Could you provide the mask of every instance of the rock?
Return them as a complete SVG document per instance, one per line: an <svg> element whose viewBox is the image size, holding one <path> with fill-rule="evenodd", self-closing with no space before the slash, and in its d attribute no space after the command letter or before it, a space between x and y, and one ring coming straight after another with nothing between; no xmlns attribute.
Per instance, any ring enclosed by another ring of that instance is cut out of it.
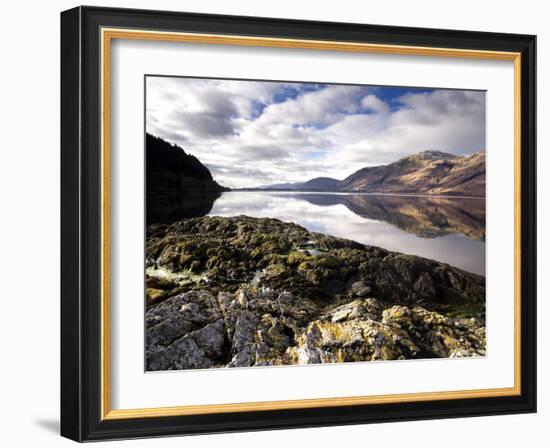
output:
<svg viewBox="0 0 550 448"><path fill-rule="evenodd" d="M266 296L255 296L249 291L249 303L255 303L255 311L242 309L237 301L233 300L224 312L217 308L218 300L207 314L203 307L184 304L182 314L196 313L190 317L164 315L166 319L145 330L148 342L147 365L149 370L156 370L219 367L234 367L364 361L431 358L438 357L465 357L485 355L485 328L475 319L453 319L423 308L386 304L372 298L355 300L346 304L321 310L315 319L300 321L281 315L268 306ZM206 314L213 322L195 328ZM173 302L184 300L180 295L163 303L165 307ZM209 293L201 291L191 297L205 297ZM155 311L153 306L147 313ZM267 308L273 311L263 313Z"/></svg>
<svg viewBox="0 0 550 448"><path fill-rule="evenodd" d="M192 337L185 336L171 343L166 349L153 352L148 355L146 360L147 366L147 370L170 370L193 369L208 368L213 367L212 361L207 357L205 352L200 348Z"/></svg>
<svg viewBox="0 0 550 448"><path fill-rule="evenodd" d="M253 366L255 362L255 358L256 344L250 344L252 345L247 345L244 349L236 353L232 358L227 367L248 367Z"/></svg>
<svg viewBox="0 0 550 448"><path fill-rule="evenodd" d="M244 291L240 291L237 297L237 303L239 304L241 308L246 309L248 306L248 297L247 297L245 292Z"/></svg>
<svg viewBox="0 0 550 448"><path fill-rule="evenodd" d="M190 334L196 342L198 347L203 350L206 356L213 359L222 356L224 351L224 319L220 319L215 322L207 325L200 329L195 331Z"/></svg>
<svg viewBox="0 0 550 448"><path fill-rule="evenodd" d="M385 302L432 305L471 303L484 304L485 282L484 277L462 271L445 264L419 257L389 252L377 247L365 246L355 242L308 231L298 225L267 218L252 218L241 216L232 218L212 217L193 218L155 229L147 239L146 251L149 262L161 269L172 272L193 272L196 277L208 279L209 288L233 293L243 286L254 282L255 286L290 292L296 300L313 299L319 302L331 302L337 296L364 297L373 296ZM319 252L314 255L300 251L314 240ZM186 289L204 289L204 284L196 281ZM154 289L159 287L147 278L147 286ZM154 304L171 296L161 295ZM240 299L244 307L245 296Z"/></svg>
<svg viewBox="0 0 550 448"><path fill-rule="evenodd" d="M147 288L146 291L146 301L148 305L156 303L161 301L166 296L165 291L161 289L151 288Z"/></svg>
<svg viewBox="0 0 550 448"><path fill-rule="evenodd" d="M444 264L418 257L390 252L383 249L308 231L297 225L272 219L240 217L231 218L205 217L188 219L169 226L156 226L148 231L147 259L155 271L164 273L165 279L147 280L148 289L162 291L156 299L150 300L146 312L146 364L148 370L161 370L264 365L282 365L444 357L485 356L484 309L485 279ZM316 254L302 248L314 245ZM173 287L173 279L186 279Z"/></svg>
<svg viewBox="0 0 550 448"><path fill-rule="evenodd" d="M238 353L251 346L255 341L255 333L259 320L255 315L249 312L250 313L244 313L236 320L233 332L232 346L235 352Z"/></svg>
<svg viewBox="0 0 550 448"><path fill-rule="evenodd" d="M372 291L370 287L366 285L363 281L357 281L359 282L354 282L351 287L351 293L356 296L359 297L367 297L371 292Z"/></svg>

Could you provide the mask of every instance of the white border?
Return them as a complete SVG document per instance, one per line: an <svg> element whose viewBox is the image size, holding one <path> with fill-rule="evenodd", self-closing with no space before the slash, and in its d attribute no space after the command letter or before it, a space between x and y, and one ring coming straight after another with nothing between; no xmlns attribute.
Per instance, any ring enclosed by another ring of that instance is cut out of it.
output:
<svg viewBox="0 0 550 448"><path fill-rule="evenodd" d="M307 50L243 47L123 40L115 39L111 49L112 188L111 257L111 408L119 409L299 399L509 387L514 386L514 330L514 245L514 178L513 65L512 61L491 61L393 55L359 54ZM420 86L487 89L487 170L488 174L487 229L487 274L488 356L484 358L361 363L329 365L184 371L163 373L144 373L143 361L144 159L144 77L146 73L193 76Z"/></svg>

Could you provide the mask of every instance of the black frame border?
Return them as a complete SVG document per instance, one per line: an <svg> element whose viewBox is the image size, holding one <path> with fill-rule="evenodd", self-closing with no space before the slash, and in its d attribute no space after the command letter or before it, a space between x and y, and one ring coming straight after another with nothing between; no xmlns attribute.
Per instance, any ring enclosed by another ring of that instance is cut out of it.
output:
<svg viewBox="0 0 550 448"><path fill-rule="evenodd" d="M95 7L78 7L61 13L61 355L61 435L77 441L81 441L291 428L536 412L536 88L536 36L527 35L293 20ZM101 246L101 144L100 140L101 68L101 27L240 35L263 37L369 43L397 45L516 52L521 54L521 395L499 397L301 409L113 420L101 420Z"/></svg>

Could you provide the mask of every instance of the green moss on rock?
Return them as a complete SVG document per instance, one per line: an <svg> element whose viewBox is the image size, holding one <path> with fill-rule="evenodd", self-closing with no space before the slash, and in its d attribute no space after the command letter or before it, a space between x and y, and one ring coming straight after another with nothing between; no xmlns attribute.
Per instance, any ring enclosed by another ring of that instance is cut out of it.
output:
<svg viewBox="0 0 550 448"><path fill-rule="evenodd" d="M308 231L300 226L274 219L240 216L230 218L214 217L192 218L171 225L153 226L148 229L146 248L147 270L147 327L148 341L147 350L148 368L152 370L206 366L238 366L363 361L433 357L478 356L485 354L484 312L485 278L439 262ZM219 330L222 334L222 346L206 347L205 335L210 335L218 341Z"/></svg>

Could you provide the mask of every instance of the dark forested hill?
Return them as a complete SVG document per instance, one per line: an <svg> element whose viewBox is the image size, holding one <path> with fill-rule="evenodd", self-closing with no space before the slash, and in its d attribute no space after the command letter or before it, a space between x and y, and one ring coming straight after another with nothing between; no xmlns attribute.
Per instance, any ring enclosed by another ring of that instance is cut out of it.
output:
<svg viewBox="0 0 550 448"><path fill-rule="evenodd" d="M182 148L171 144L157 137L147 134L146 139L146 186L147 193L153 193L166 191L195 192L219 192L225 189L214 181L210 172L195 156L186 153Z"/></svg>
<svg viewBox="0 0 550 448"><path fill-rule="evenodd" d="M186 218L192 217L203 216L209 213L215 201L225 189L214 180L209 170L194 156L186 153L182 148L171 144L157 137L146 134L146 191L147 195L146 208L146 218L148 224L157 223L169 223Z"/></svg>

